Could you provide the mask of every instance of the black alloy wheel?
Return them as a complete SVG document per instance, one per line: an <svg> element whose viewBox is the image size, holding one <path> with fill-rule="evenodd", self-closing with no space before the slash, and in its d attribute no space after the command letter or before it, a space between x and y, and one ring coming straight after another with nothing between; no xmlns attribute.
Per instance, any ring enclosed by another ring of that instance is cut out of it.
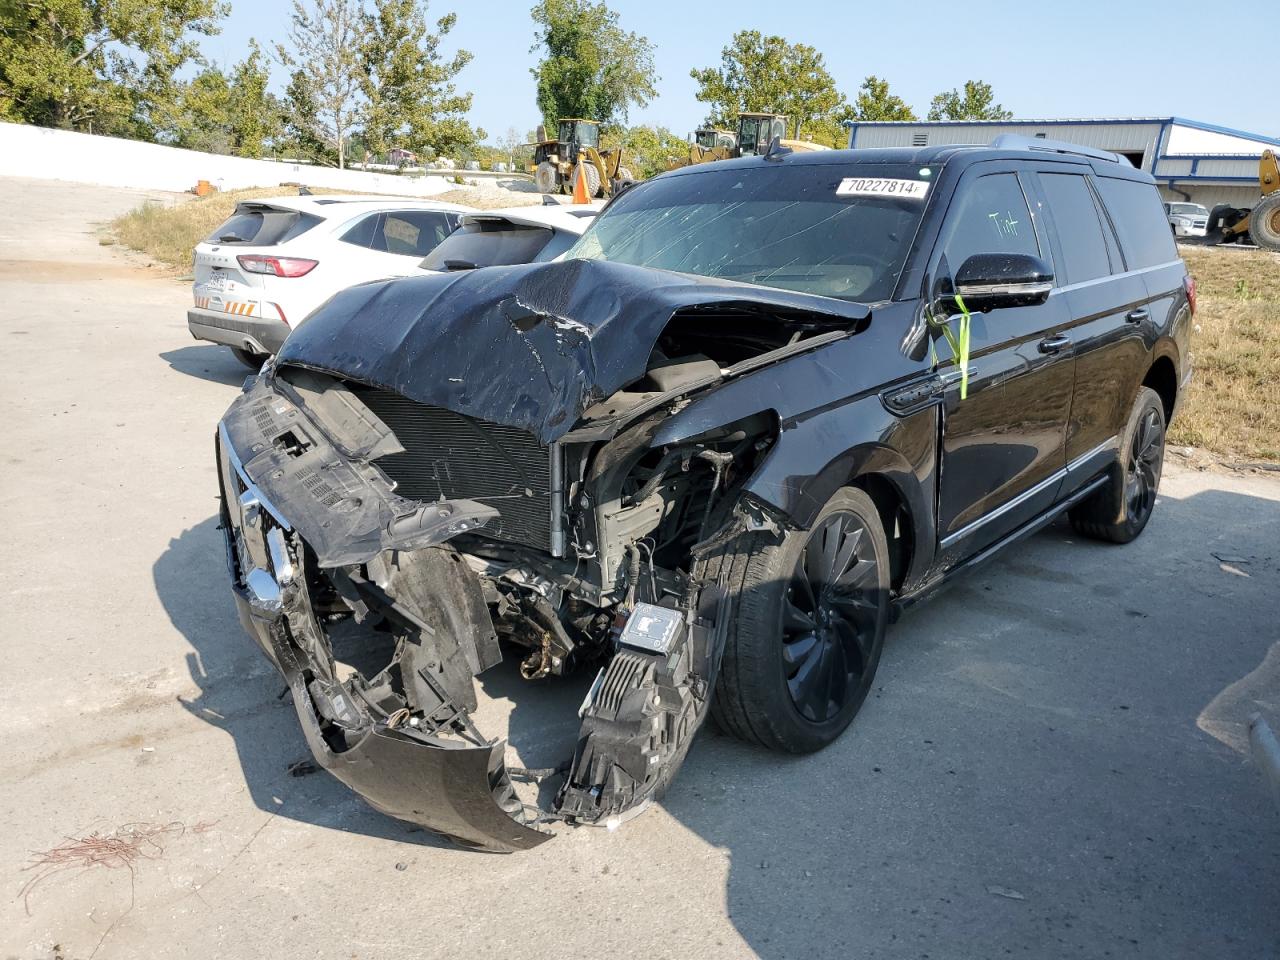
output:
<svg viewBox="0 0 1280 960"><path fill-rule="evenodd" d="M1145 520L1154 508L1162 467L1164 451L1164 427L1158 410L1148 409L1144 413L1131 442L1125 476L1125 493L1127 513L1130 518Z"/></svg>
<svg viewBox="0 0 1280 960"><path fill-rule="evenodd" d="M880 580L874 544L861 519L853 513L841 511L829 514L811 531L797 561L783 604L783 634L781 652L788 693L798 713L812 723L825 723L840 714L851 700L862 701L874 672L881 606L876 595Z"/></svg>

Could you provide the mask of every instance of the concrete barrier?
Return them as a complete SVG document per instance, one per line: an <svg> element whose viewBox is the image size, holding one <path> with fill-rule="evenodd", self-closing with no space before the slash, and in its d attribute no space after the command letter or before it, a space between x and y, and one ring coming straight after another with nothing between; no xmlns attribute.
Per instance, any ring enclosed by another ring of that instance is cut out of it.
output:
<svg viewBox="0 0 1280 960"><path fill-rule="evenodd" d="M429 196L449 190L451 184L442 176L416 177L337 169L293 162L249 159L205 153L137 141L18 124L0 123L0 175L181 192L190 190L202 179L223 190L296 183L335 189L412 196Z"/></svg>

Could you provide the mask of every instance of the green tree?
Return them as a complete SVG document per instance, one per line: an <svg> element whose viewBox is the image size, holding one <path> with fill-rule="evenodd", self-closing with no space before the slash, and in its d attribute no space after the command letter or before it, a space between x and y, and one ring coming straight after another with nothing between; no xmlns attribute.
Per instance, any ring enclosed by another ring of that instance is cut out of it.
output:
<svg viewBox="0 0 1280 960"><path fill-rule="evenodd" d="M213 65L200 72L182 87L170 106L156 114L157 139L175 146L212 153L227 154L233 153L229 131L230 85L226 74Z"/></svg>
<svg viewBox="0 0 1280 960"><path fill-rule="evenodd" d="M277 58L291 72L285 100L287 124L296 144L315 159L335 162L340 169L346 166L347 142L363 110L361 50L364 30L363 14L357 0L294 0L289 45L277 44Z"/></svg>
<svg viewBox="0 0 1280 960"><path fill-rule="evenodd" d="M426 0L373 0L372 10L365 13L361 50L361 88L366 104L363 115L364 138L368 151L381 156L397 146L417 152L452 152L475 144L478 136L464 117L471 106L472 94L458 92L453 81L472 59L472 53L461 49L447 60L440 51L441 42L456 24L456 14L451 13L437 20L434 33L428 29Z"/></svg>
<svg viewBox="0 0 1280 960"><path fill-rule="evenodd" d="M255 158L262 157L268 146L280 137L282 130L282 108L277 98L269 92L270 70L267 58L256 42L251 39L249 56L232 68L228 100L228 127L232 150L236 155Z"/></svg>
<svg viewBox="0 0 1280 960"><path fill-rule="evenodd" d="M588 118L606 124L625 122L630 106L646 106L656 95L652 45L646 37L621 29L617 15L603 3L590 0L541 0L531 9L535 27L535 43L530 51L542 51L542 58L532 72L537 82L537 105L549 132L554 130L559 117Z"/></svg>
<svg viewBox="0 0 1280 960"><path fill-rule="evenodd" d="M1012 118L1013 114L994 101L993 89L989 84L979 81L966 81L962 91L953 89L936 95L931 101L928 117L929 121L948 120L1007 120Z"/></svg>
<svg viewBox="0 0 1280 960"><path fill-rule="evenodd" d="M781 36L766 36L759 31L747 30L734 33L729 45L723 48L720 66L691 70L690 75L698 84L697 99L712 106L708 122L715 126L733 128L740 112L772 112L788 115L794 136L799 137L809 124L816 123L827 132L832 122L838 123L846 104L825 66L823 55L812 46L789 42Z"/></svg>
<svg viewBox="0 0 1280 960"><path fill-rule="evenodd" d="M131 136L151 137L153 116L169 108L181 89L174 76L189 62L200 62L197 37L218 32L218 21L228 10L220 0L0 0L0 102L8 119L61 128Z"/></svg>
<svg viewBox="0 0 1280 960"><path fill-rule="evenodd" d="M270 77L265 55L256 42L251 40L249 56L232 68L229 74L214 66L207 67L182 86L172 105L158 115L158 139L178 146L209 152L261 158L268 144L278 139L281 133L281 108L275 97L268 92Z"/></svg>
<svg viewBox="0 0 1280 960"><path fill-rule="evenodd" d="M685 159L689 154L689 144L685 138L662 126L639 125L628 128L610 136L606 142L606 146L622 148L621 166L627 168L638 179L646 179L671 168L673 162Z"/></svg>
<svg viewBox="0 0 1280 960"><path fill-rule="evenodd" d="M914 121L918 119L911 107L907 105L903 99L890 93L888 81L871 75L864 79L855 100L852 119L860 121Z"/></svg>

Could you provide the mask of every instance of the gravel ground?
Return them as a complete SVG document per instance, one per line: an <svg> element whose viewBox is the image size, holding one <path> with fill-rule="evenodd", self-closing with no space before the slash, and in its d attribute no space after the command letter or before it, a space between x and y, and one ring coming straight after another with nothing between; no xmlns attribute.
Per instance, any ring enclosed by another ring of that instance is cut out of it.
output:
<svg viewBox="0 0 1280 960"><path fill-rule="evenodd" d="M1141 540L1125 548L1086 543L1056 524L905 618L890 634L876 690L848 735L819 756L777 757L706 732L664 803L616 831L572 830L528 854L500 857L464 852L373 812L326 774L292 777L288 767L308 754L280 681L240 630L230 598L216 516L212 429L245 375L224 349L192 342L184 325L189 289L98 245L93 226L138 203L142 193L0 179L0 342L6 346L0 515L6 546L0 569L8 614L0 688L0 729L10 754L0 776L0 958L500 957L771 958L1280 957L1280 823L1242 746L1245 718L1260 709L1280 726L1280 491L1276 477L1168 467L1157 514ZM489 732L521 731L512 754L533 760L572 731L576 684L528 685L501 668L481 684ZM136 857L39 877L32 853L132 823Z"/></svg>

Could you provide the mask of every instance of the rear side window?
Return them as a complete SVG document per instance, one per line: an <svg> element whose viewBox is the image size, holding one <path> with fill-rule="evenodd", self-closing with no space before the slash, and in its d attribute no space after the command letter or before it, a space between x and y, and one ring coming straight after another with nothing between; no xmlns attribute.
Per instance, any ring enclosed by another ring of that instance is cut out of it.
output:
<svg viewBox="0 0 1280 960"><path fill-rule="evenodd" d="M399 211L386 214L383 218L379 237L375 238L374 249L381 249L396 255L422 257L429 253L452 232L457 221L455 217L440 211Z"/></svg>
<svg viewBox="0 0 1280 960"><path fill-rule="evenodd" d="M340 239L344 242L363 248L371 248L374 242L375 232L381 217L379 213L362 218L344 232Z"/></svg>
<svg viewBox="0 0 1280 960"><path fill-rule="evenodd" d="M1092 194L1084 177L1080 175L1041 173L1039 177L1053 220L1061 250L1062 263L1058 264L1058 272L1064 283L1078 283L1109 275L1110 267L1105 239Z"/></svg>
<svg viewBox="0 0 1280 960"><path fill-rule="evenodd" d="M421 263L422 268L432 270L468 269L474 267L530 263L537 259L554 235L550 228L514 224L504 220L476 220L465 223L438 245Z"/></svg>
<svg viewBox="0 0 1280 960"><path fill-rule="evenodd" d="M970 255L990 253L1015 253L1041 256L1028 205L1016 175L1012 173L986 175L961 186L960 192L948 215L945 242L943 248L950 269L955 272Z"/></svg>
<svg viewBox="0 0 1280 960"><path fill-rule="evenodd" d="M234 214L205 239L206 243L229 244L236 243L266 246L281 244L295 238L321 222L321 218L297 211L260 204L238 204Z"/></svg>
<svg viewBox="0 0 1280 960"><path fill-rule="evenodd" d="M1176 248L1159 195L1154 185L1135 181L1103 177L1098 179L1099 189L1119 236L1129 269L1139 269L1169 262L1178 258Z"/></svg>

